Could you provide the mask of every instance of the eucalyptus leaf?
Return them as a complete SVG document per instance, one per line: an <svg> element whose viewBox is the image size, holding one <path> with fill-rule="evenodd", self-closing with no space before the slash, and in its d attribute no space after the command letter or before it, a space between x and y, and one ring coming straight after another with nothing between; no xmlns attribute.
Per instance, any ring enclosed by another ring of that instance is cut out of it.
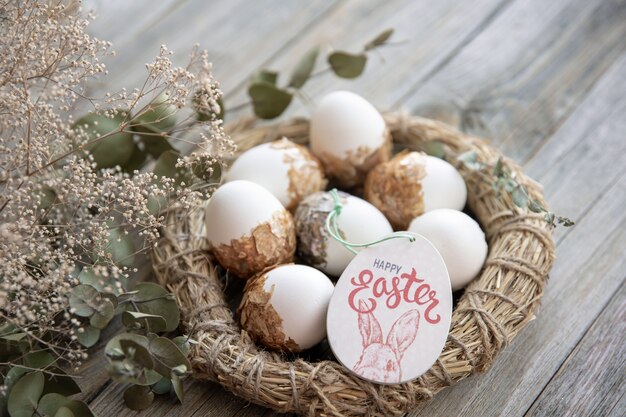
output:
<svg viewBox="0 0 626 417"><path fill-rule="evenodd" d="M205 157L192 165L192 171L195 176L207 182L212 184L216 184L220 182L222 174L222 167L219 161L215 160L211 160L209 157Z"/></svg>
<svg viewBox="0 0 626 417"><path fill-rule="evenodd" d="M41 351L32 352L24 356L24 365L30 368L34 368L38 369L45 368L53 363L55 360L54 356L48 351L40 350Z"/></svg>
<svg viewBox="0 0 626 417"><path fill-rule="evenodd" d="M174 376L171 380L172 384L173 387L177 397L181 403L184 401L184 390L182 380L179 378Z"/></svg>
<svg viewBox="0 0 626 417"><path fill-rule="evenodd" d="M118 356L119 352L123 352L122 347L120 343L121 340L131 340L145 347L149 346L148 345L148 339L144 336L132 333L121 333L111 338L107 343L105 347L105 354L107 357L112 356Z"/></svg>
<svg viewBox="0 0 626 417"><path fill-rule="evenodd" d="M46 210L50 208L56 200L57 196L56 192L50 188L44 187L36 192L38 203L38 208L41 209Z"/></svg>
<svg viewBox="0 0 626 417"><path fill-rule="evenodd" d="M44 374L44 387L43 392L44 394L51 393L57 393L62 395L69 396L81 393L81 389L76 382L71 376L65 374L65 371L55 366L52 366L47 369L50 373Z"/></svg>
<svg viewBox="0 0 626 417"><path fill-rule="evenodd" d="M224 119L225 109L224 103L221 97L217 101L219 108L219 113L215 114L216 113L209 113L205 111L200 110L196 109L197 119L200 121L208 121L217 119L222 120Z"/></svg>
<svg viewBox="0 0 626 417"><path fill-rule="evenodd" d="M176 107L168 102L168 97L166 93L163 93L158 96L148 105L146 109L142 110L140 115L135 115L132 120L131 128L140 134L144 132L155 133L167 132L172 129L176 124L176 114L178 110Z"/></svg>
<svg viewBox="0 0 626 417"><path fill-rule="evenodd" d="M255 83L260 82L276 85L278 78L278 73L270 70L263 69L251 76L251 83Z"/></svg>
<svg viewBox="0 0 626 417"><path fill-rule="evenodd" d="M109 229L108 243L106 251L111 254L113 262L118 266L127 267L131 267L134 263L136 249L132 238L127 234L123 232L123 229L119 228Z"/></svg>
<svg viewBox="0 0 626 417"><path fill-rule="evenodd" d="M540 213L544 211L545 210L541 204L538 200L531 200L529 204L528 205L529 210L530 210L535 213Z"/></svg>
<svg viewBox="0 0 626 417"><path fill-rule="evenodd" d="M152 403L154 399L154 394L149 387L145 386L135 385L126 389L123 395L124 401L127 407L133 410L138 411L143 410L149 407Z"/></svg>
<svg viewBox="0 0 626 417"><path fill-rule="evenodd" d="M86 284L91 286L98 291L103 291L104 287L104 281L102 277L97 274L91 267L84 267L78 276L78 279L81 284Z"/></svg>
<svg viewBox="0 0 626 417"><path fill-rule="evenodd" d="M512 199L515 205L521 208L526 208L528 204L528 195L526 190L525 187L521 186L522 185L517 185L512 191Z"/></svg>
<svg viewBox="0 0 626 417"><path fill-rule="evenodd" d="M115 307L111 301L106 298L102 297L101 298L97 308L94 312L90 319L90 325L95 328L100 329L104 329L110 322L113 318L115 314Z"/></svg>
<svg viewBox="0 0 626 417"><path fill-rule="evenodd" d="M66 396L55 393L50 393L43 396L40 401L37 410L39 414L52 417L52 416L57 417L62 409L62 416L71 415L75 417L94 417L93 413L86 404L82 401L71 399Z"/></svg>
<svg viewBox="0 0 626 417"><path fill-rule="evenodd" d="M177 150L169 141L166 137L159 133L149 132L143 133L140 137L145 149L145 152L155 158L157 158L165 152L170 151L177 152Z"/></svg>
<svg viewBox="0 0 626 417"><path fill-rule="evenodd" d="M119 340L119 342L121 347L127 358L130 358L136 363L147 369L153 369L154 365L154 361L150 353L147 348L145 343L141 343L136 341L132 339L127 339L123 338Z"/></svg>
<svg viewBox="0 0 626 417"><path fill-rule="evenodd" d="M173 339L172 340L182 353L186 356L189 354L191 346L191 339L190 339L186 336L178 336Z"/></svg>
<svg viewBox="0 0 626 417"><path fill-rule="evenodd" d="M95 312L95 308L100 298L98 291L90 285L84 284L79 284L71 289L69 300L70 307L74 310L74 314L83 317L90 317Z"/></svg>
<svg viewBox="0 0 626 417"><path fill-rule="evenodd" d="M335 74L340 77L350 79L355 78L362 74L367 61L367 56L364 54L353 54L341 51L331 53L328 57L328 62Z"/></svg>
<svg viewBox="0 0 626 417"><path fill-rule="evenodd" d="M90 142L95 141L85 146L85 150L92 154L96 163L98 169L105 168L110 168L117 165L122 166L131 158L134 145L132 134L127 132L120 132L120 125L124 120L126 116L126 112L118 112L114 118L109 118L101 114L91 113L80 118L73 126L74 130L83 130L87 135ZM95 140L105 135L111 135L97 141Z"/></svg>
<svg viewBox="0 0 626 417"><path fill-rule="evenodd" d="M42 372L37 371L23 375L12 388L8 401L8 412L11 417L32 417L36 410L40 398L43 392L44 384L44 377Z"/></svg>
<svg viewBox="0 0 626 417"><path fill-rule="evenodd" d="M3 410L5 410L7 406L7 402L9 397L10 397L11 391L16 382L25 374L29 372L29 370L23 367L19 366L14 366L9 369L4 378L5 392L5 396L0 398L0 415L2 415Z"/></svg>
<svg viewBox="0 0 626 417"><path fill-rule="evenodd" d="M293 97L293 95L289 92L279 88L272 84L260 81L251 84L248 90L248 93L252 101L255 114L260 118L265 119L272 119L277 117L283 113L289 105Z"/></svg>
<svg viewBox="0 0 626 417"><path fill-rule="evenodd" d="M166 394L170 392L172 388L172 384L170 379L168 378L163 377L162 379L152 386L152 390L155 394L160 395Z"/></svg>
<svg viewBox="0 0 626 417"><path fill-rule="evenodd" d="M183 182L189 184L189 179L186 171L182 168L176 167L180 154L170 150L162 153L157 160L153 172L156 175L160 177L166 177L174 179L177 186Z"/></svg>
<svg viewBox="0 0 626 417"><path fill-rule="evenodd" d="M166 321L162 316L134 311L125 311L122 315L122 321L125 326L132 329L137 329L142 328L154 332L163 332L167 327Z"/></svg>
<svg viewBox="0 0 626 417"><path fill-rule="evenodd" d="M317 46L310 50L304 55L295 68L291 75L291 79L288 86L295 88L299 88L303 87L312 74L317 58L319 54L319 47Z"/></svg>
<svg viewBox="0 0 626 417"><path fill-rule="evenodd" d="M171 377L173 369L177 367L177 371L176 375L181 376L179 372L181 370L180 365L184 366L186 370L183 370L183 373L187 371L191 370L191 365L186 356L176 345L172 340L164 337L157 337L149 343L149 350L154 360L154 369L160 374L165 377Z"/></svg>
<svg viewBox="0 0 626 417"><path fill-rule="evenodd" d="M76 417L72 411L68 408L63 406L64 407L60 407L54 415L54 417Z"/></svg>
<svg viewBox="0 0 626 417"><path fill-rule="evenodd" d="M132 298L139 312L161 316L166 320L166 327L164 331L174 331L178 326L180 319L180 312L175 300L171 296L164 288L154 283L144 282L135 286L134 290L139 291Z"/></svg>
<svg viewBox="0 0 626 417"><path fill-rule="evenodd" d="M367 51L373 49L382 45L386 43L393 34L395 29L391 28L390 28L377 35L377 36L366 44L364 48Z"/></svg>
<svg viewBox="0 0 626 417"><path fill-rule="evenodd" d="M435 140L431 140L423 143L422 148L424 152L431 156L438 157L436 158L444 159L445 155L445 151L443 143L439 141Z"/></svg>
<svg viewBox="0 0 626 417"><path fill-rule="evenodd" d="M125 172L132 173L136 170L138 170L143 167L145 162L147 158L147 148L143 151L135 142L131 154L131 156L128 161L125 162L122 167Z"/></svg>
<svg viewBox="0 0 626 417"><path fill-rule="evenodd" d="M77 333L77 339L79 343L83 346L87 348L94 346L98 341L100 337L101 332L98 328L91 326L85 326L83 333Z"/></svg>

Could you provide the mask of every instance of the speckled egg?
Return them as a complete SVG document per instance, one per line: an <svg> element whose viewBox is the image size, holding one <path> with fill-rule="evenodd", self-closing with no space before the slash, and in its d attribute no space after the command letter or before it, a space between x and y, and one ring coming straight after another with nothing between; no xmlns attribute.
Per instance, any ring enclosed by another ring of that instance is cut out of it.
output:
<svg viewBox="0 0 626 417"><path fill-rule="evenodd" d="M213 255L225 269L237 276L247 278L273 265L292 261L296 245L295 230L292 216L282 205L277 198L264 188L253 182L240 180L227 183L218 188L210 199L205 212L206 233Z"/></svg>
<svg viewBox="0 0 626 417"><path fill-rule="evenodd" d="M259 145L244 152L235 160L226 176L226 181L241 180L246 180L254 182L262 186L272 193L289 210L295 209L301 200L308 195L324 189L327 182L320 162L308 149L284 138L273 142Z"/></svg>
<svg viewBox="0 0 626 417"><path fill-rule="evenodd" d="M329 278L321 272L311 267L303 265L288 264L278 266L254 277L247 282L242 301L238 310L242 327L257 341L270 348L286 351L297 352L307 349L321 342L326 337L326 315L328 306L334 287Z"/></svg>
<svg viewBox="0 0 626 417"><path fill-rule="evenodd" d="M389 161L379 165L368 174L364 189L364 194L366 199L384 213L396 230L405 230L413 218L429 211L441 208L449 208L461 211L466 204L467 192L465 183L462 177L452 165L441 159L418 152L403 151Z"/></svg>
<svg viewBox="0 0 626 417"><path fill-rule="evenodd" d="M310 126L310 146L314 154L319 157L323 164L327 175L335 179L338 185L345 187L350 187L362 184L368 171L376 165L389 159L391 152L391 136L382 116L370 103L358 95L347 91L336 91L325 96L320 102L311 119Z"/></svg>
<svg viewBox="0 0 626 417"><path fill-rule="evenodd" d="M328 234L326 227L326 219L336 204L330 192L319 192L306 197L298 207L295 213L295 221L298 240L298 254L306 263L319 269L332 276L339 276L355 255ZM340 236L345 240L351 243L368 243L392 233L392 227L383 214L375 207L366 201L343 192L338 192L341 207L341 213L336 219Z"/></svg>
<svg viewBox="0 0 626 417"><path fill-rule="evenodd" d="M436 209L428 212L414 219L409 226L408 231L422 235L432 243L442 256L448 270L453 291L459 290L465 286L478 275L485 261L488 251L488 247L484 233L477 222L465 213L451 209Z"/></svg>

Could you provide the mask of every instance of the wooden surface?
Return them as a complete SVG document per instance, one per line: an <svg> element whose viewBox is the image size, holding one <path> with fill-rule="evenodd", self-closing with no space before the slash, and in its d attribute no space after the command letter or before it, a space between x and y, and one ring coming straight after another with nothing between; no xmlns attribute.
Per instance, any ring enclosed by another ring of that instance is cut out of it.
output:
<svg viewBox="0 0 626 417"><path fill-rule="evenodd" d="M164 43L177 52L179 64L195 41L210 51L217 76L226 94L226 107L245 102L246 79L264 65L288 74L296 60L314 44L357 50L364 41L390 26L396 29L394 39L403 42L372 55L363 77L353 82L323 75L311 81L304 91L314 100L332 89L349 89L362 95L381 109L402 109L446 121L466 131L489 139L543 185L552 210L577 220L575 228L556 230L557 258L537 319L527 326L486 373L468 379L438 394L433 400L413 412L409 416L622 416L626 411L626 254L626 0L398 0L322 1L300 0L213 1L191 0L87 0L100 16L91 29L96 36L113 41L119 56L109 63L110 77L95 90L133 88L144 78L144 66ZM82 382L84 396L101 416L243 416L274 415L269 411L242 401L211 382L188 382L186 402L181 406L172 399L160 399L146 412L137 413L124 409L120 384L107 384L101 350L91 354ZM310 108L297 102L288 114L309 114ZM249 107L231 117L250 113Z"/></svg>

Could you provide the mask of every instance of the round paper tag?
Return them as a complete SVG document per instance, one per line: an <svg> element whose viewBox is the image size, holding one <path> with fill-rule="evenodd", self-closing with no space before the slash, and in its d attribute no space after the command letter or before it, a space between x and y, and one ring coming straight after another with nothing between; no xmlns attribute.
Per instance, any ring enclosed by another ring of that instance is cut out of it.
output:
<svg viewBox="0 0 626 417"><path fill-rule="evenodd" d="M452 293L448 273L442 257L431 243L424 237L414 234L415 241L411 242L407 239L394 239L377 244L358 253L342 274L336 286L328 308L327 327L328 341L338 361L347 368L361 377L376 383L389 384L402 383L415 379L424 373L435 363L445 344L449 330L452 311Z"/></svg>

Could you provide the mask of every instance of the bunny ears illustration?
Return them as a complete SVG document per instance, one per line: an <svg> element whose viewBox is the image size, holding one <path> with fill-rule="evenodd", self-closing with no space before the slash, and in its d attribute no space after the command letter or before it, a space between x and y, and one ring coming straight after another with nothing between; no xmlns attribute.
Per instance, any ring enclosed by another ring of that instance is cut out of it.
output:
<svg viewBox="0 0 626 417"><path fill-rule="evenodd" d="M389 383L399 383L402 378L401 360L405 352L413 343L416 337L419 326L420 313L415 308L406 312L394 322L385 342L383 342L383 336L380 324L372 312L358 313L358 327L361 335L363 351L359 359L352 369L357 374L367 379ZM367 312L367 306L362 299L359 303L359 310Z"/></svg>

